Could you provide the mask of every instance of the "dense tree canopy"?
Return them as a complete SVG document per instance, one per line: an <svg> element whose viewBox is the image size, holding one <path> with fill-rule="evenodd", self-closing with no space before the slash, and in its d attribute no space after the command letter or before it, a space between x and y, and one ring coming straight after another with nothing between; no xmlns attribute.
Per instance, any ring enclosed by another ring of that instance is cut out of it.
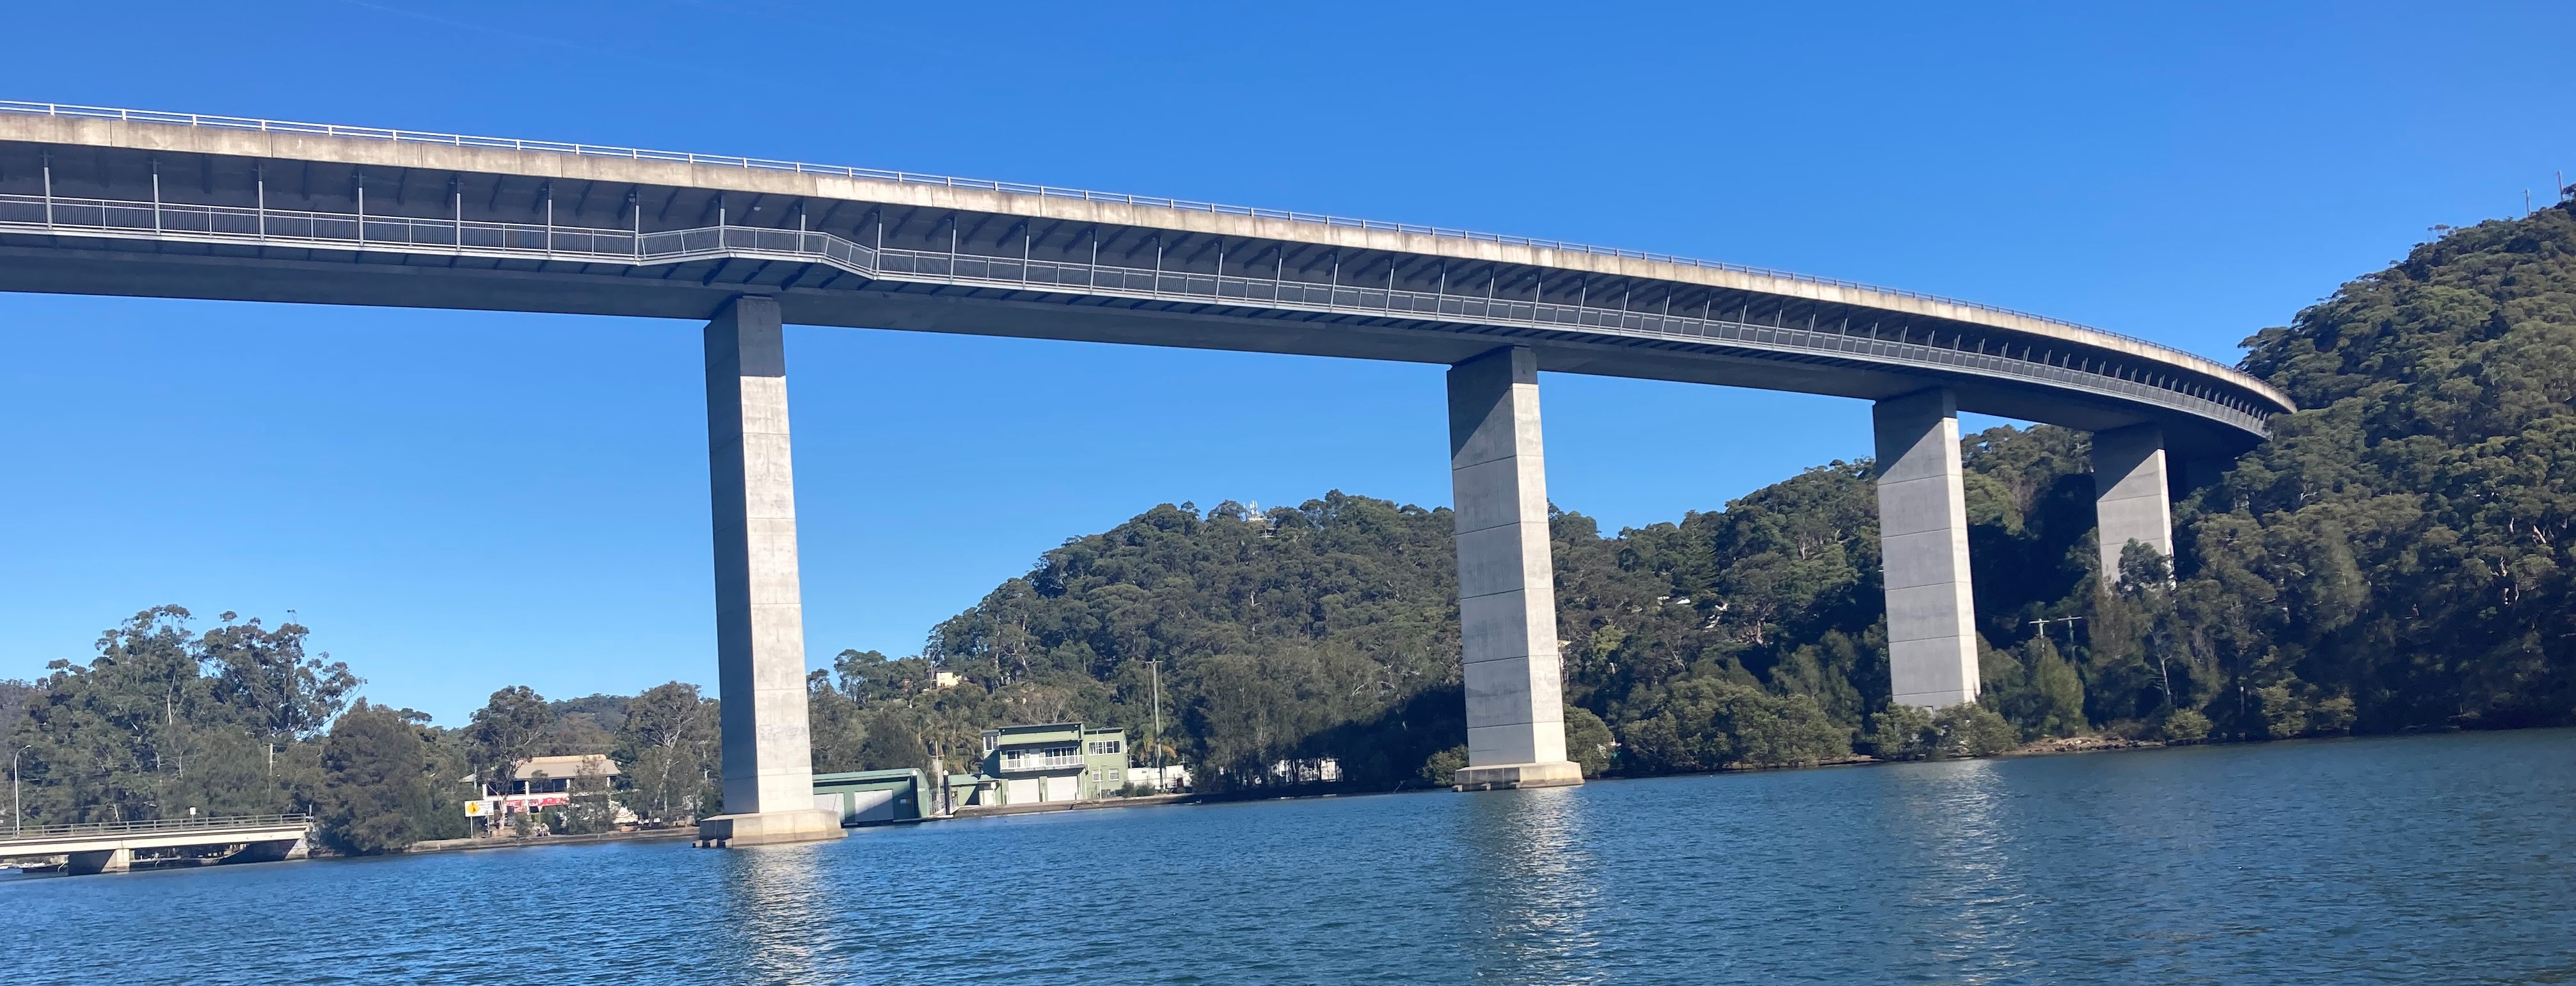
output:
<svg viewBox="0 0 2576 986"><path fill-rule="evenodd" d="M334 724L321 749L323 780L318 806L325 837L341 850L363 855L399 851L432 834L430 818L438 812L441 793L429 742L424 740L408 712L368 704L363 698Z"/></svg>
<svg viewBox="0 0 2576 986"><path fill-rule="evenodd" d="M305 810L312 806L319 779L317 737L344 705L357 682L345 666L303 654L304 628L290 622L271 630L226 612L217 628L200 636L189 629L190 612L173 605L143 611L101 635L97 657L85 665L58 659L34 692L12 691L22 708L6 741L19 754L28 822L144 820L195 808L212 815Z"/></svg>

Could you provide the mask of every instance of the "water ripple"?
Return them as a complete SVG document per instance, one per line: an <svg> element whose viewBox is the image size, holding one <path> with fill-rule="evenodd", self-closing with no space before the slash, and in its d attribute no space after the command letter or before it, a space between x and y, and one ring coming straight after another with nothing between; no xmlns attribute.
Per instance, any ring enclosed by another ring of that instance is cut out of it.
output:
<svg viewBox="0 0 2576 986"><path fill-rule="evenodd" d="M230 983L573 979L625 982L881 983L1091 980L1168 983L2118 982L2565 981L2576 978L2576 731L2541 731L1634 781L1525 792L1406 795L1026 816L857 832L843 842L714 852L664 842L0 882L0 967L12 984L150 980Z"/></svg>

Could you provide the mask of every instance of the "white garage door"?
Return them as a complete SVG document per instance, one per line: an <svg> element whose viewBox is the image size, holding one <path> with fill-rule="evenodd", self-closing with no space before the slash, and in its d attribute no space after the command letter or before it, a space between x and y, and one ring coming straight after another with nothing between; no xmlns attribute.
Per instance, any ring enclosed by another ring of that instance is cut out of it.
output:
<svg viewBox="0 0 2576 986"><path fill-rule="evenodd" d="M1045 800L1050 802L1069 801L1078 799L1079 778L1074 776L1052 776L1045 778Z"/></svg>
<svg viewBox="0 0 2576 986"><path fill-rule="evenodd" d="M894 790L889 790L853 792L851 796L851 812L847 820L862 823L891 821L894 816Z"/></svg>
<svg viewBox="0 0 2576 986"><path fill-rule="evenodd" d="M1005 804L1020 804L1035 803L1041 800L1041 787L1039 778L1020 778L1006 780Z"/></svg>

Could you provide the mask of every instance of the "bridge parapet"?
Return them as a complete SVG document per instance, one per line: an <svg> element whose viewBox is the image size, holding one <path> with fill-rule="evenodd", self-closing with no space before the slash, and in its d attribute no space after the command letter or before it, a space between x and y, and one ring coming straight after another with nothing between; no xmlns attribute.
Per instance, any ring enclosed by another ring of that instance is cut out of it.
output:
<svg viewBox="0 0 2576 986"><path fill-rule="evenodd" d="M1836 279L1648 252L1297 212L884 170L580 144L0 100L0 252L29 261L3 289L707 318L732 294L778 294L790 322L1158 344L1452 363L1503 343L1532 346L1542 369L1800 391L1876 400L1938 382L1957 384L1961 408L2094 430L2157 422L2177 444L2227 454L2265 436L2268 415L2292 409L2279 393L2233 368L2145 340L2002 307ZM439 272L389 282L390 264ZM980 302L1056 305L1054 315Z"/></svg>
<svg viewBox="0 0 2576 986"><path fill-rule="evenodd" d="M1720 308L1718 291L1707 291L1675 310L1680 291L1664 288L1660 306L1610 306L1550 297L1541 278L1524 298L1449 289L1444 277L1437 291L1332 283L1231 274L1102 263L1095 249L1089 262L872 246L824 232L732 225L653 231L168 202L0 194L0 231L358 252L656 266L734 259L819 263L867 280L989 287L1147 300L1196 301L1328 314L1347 314L1692 341L1787 355L1816 355L1989 377L2037 386L2080 390L2197 416L2255 436L2268 434L2267 415L2282 409L2242 390L2138 361L2117 360L2071 346L2055 349L1958 327L1854 325L1849 317L1821 321L1819 308L1796 320L1787 304L1756 312L1750 300Z"/></svg>
<svg viewBox="0 0 2576 986"><path fill-rule="evenodd" d="M65 857L70 871L76 874L123 871L132 862L134 851L196 847L234 847L222 860L226 862L272 861L300 857L313 821L301 813L249 816L211 816L165 819L14 827L0 835L0 859L19 858Z"/></svg>

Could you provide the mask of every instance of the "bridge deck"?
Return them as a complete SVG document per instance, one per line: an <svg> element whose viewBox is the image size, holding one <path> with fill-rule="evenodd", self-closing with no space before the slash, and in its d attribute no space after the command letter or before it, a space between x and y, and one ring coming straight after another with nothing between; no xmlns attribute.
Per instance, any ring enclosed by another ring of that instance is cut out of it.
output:
<svg viewBox="0 0 2576 986"><path fill-rule="evenodd" d="M1737 266L1533 240L1261 210L811 165L297 124L0 102L0 289L704 318L739 293L776 295L789 322L1453 363L1505 343L1532 347L1542 369L1880 398L1935 385L1954 387L1962 408L2095 430L2156 422L2177 448L2225 452L2257 440L2288 401L2259 381L2202 357L2088 327L1973 303Z"/></svg>
<svg viewBox="0 0 2576 986"><path fill-rule="evenodd" d="M312 824L306 816L294 815L63 825L0 830L0 858L20 858L92 852L291 841L305 837Z"/></svg>

